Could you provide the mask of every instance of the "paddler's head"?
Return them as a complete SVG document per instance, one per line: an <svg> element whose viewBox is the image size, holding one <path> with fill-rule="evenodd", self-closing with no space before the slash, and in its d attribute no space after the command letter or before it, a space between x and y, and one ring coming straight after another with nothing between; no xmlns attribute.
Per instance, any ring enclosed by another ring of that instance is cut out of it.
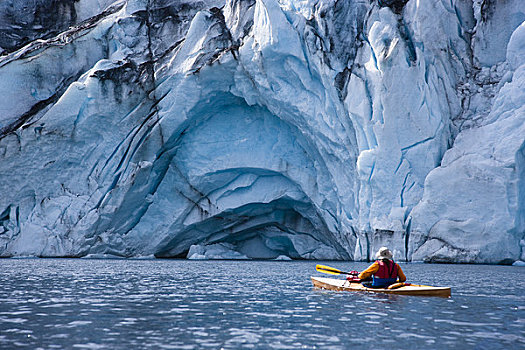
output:
<svg viewBox="0 0 525 350"><path fill-rule="evenodd" d="M376 259L381 260L385 259L389 260L393 260L393 256L390 250L386 247L381 247L376 254Z"/></svg>

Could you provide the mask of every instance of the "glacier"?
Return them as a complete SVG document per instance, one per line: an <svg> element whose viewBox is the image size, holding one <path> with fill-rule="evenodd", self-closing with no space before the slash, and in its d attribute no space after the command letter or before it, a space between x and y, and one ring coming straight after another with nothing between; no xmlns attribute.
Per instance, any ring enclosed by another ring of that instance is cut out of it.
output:
<svg viewBox="0 0 525 350"><path fill-rule="evenodd" d="M520 0L204 0L37 0L28 4L21 0L7 0L0 4L0 199L0 257L142 257L206 259L306 259L369 260L380 246L389 246L399 261L523 264L525 255L525 11Z"/></svg>

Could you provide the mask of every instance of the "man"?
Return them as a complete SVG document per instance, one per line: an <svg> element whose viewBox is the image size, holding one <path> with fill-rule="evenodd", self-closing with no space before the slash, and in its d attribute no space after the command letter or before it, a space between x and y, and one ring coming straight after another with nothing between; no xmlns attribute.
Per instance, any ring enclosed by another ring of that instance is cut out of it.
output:
<svg viewBox="0 0 525 350"><path fill-rule="evenodd" d="M365 286L371 288L385 288L394 283L398 282L402 282L406 281L406 277L398 264L393 261L393 255L387 247L381 247L376 254L376 261L365 270L358 275L360 280L369 280L372 276L372 283L362 284Z"/></svg>

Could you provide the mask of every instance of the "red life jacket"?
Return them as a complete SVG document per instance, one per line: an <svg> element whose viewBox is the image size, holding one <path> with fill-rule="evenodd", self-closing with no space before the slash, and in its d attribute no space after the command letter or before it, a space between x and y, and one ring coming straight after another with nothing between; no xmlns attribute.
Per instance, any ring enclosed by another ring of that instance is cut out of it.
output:
<svg viewBox="0 0 525 350"><path fill-rule="evenodd" d="M397 279L398 275L398 268L397 264L393 261L387 260L377 260L376 262L378 263L379 267L378 271L374 274L374 277L379 278L383 278L385 279L390 278Z"/></svg>

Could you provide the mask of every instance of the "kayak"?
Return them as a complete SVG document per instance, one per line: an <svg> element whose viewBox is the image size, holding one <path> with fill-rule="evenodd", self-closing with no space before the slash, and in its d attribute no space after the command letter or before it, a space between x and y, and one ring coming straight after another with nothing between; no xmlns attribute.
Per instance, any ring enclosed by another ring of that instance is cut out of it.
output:
<svg viewBox="0 0 525 350"><path fill-rule="evenodd" d="M315 277L311 277L314 287L330 290L341 291L371 292L376 293L382 293L402 295L427 296L446 297L451 297L451 287L437 287L404 283L397 283L392 289L384 288L368 288L357 282L352 282L345 280L331 278Z"/></svg>

